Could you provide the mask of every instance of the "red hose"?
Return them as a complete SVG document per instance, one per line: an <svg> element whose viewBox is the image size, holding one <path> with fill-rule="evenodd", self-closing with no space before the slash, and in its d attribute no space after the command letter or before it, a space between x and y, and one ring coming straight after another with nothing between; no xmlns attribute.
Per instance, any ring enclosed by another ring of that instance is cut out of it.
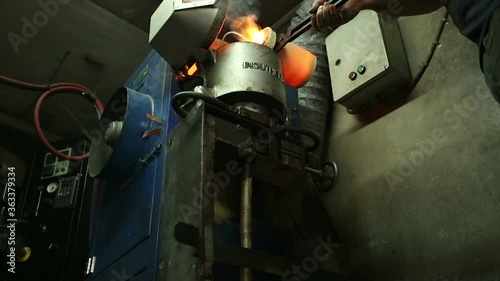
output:
<svg viewBox="0 0 500 281"><path fill-rule="evenodd" d="M22 88L33 90L44 90L45 92L39 97L34 110L34 123L36 132L42 143L49 151L58 157L65 160L76 161L84 160L88 158L90 154L86 154L81 156L70 156L60 152L49 143L43 132L40 122L39 116L41 107L45 99L52 94L59 92L79 92L84 98L91 91L82 85L71 83L58 83L47 85L42 85L29 83L20 81L0 75L0 81ZM100 113L102 115L104 111L104 107L101 101L96 97L93 102Z"/></svg>

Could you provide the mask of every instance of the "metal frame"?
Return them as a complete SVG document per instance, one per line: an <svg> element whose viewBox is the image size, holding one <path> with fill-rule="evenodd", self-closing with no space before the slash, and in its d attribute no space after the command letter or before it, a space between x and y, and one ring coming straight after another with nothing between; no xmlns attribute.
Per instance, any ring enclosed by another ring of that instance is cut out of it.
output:
<svg viewBox="0 0 500 281"><path fill-rule="evenodd" d="M245 139L245 133L251 135L251 130L235 123L242 124L243 117L233 124L234 132L220 133L226 130L231 130L229 126L221 125L216 113L221 113L217 109L199 102L191 111L184 121L170 134L167 142L168 150L167 167L165 176L167 180L163 196L160 250L159 280L209 280L213 277L212 264L217 263L232 265L281 276L295 264L300 264L301 261L248 248L248 243L241 247L217 241L214 234L214 198L207 196L212 173L215 166L215 154L219 142L225 145L234 141L239 142ZM311 275L310 280L344 280L344 277L339 274L320 269ZM226 153L238 157L238 151L225 149ZM226 122L232 122L226 119L220 119ZM244 155L239 155L245 159Z"/></svg>
<svg viewBox="0 0 500 281"><path fill-rule="evenodd" d="M175 226L179 223L184 223L195 227L200 230L195 239L207 249L211 249L210 241L204 241L205 233L212 233L207 228L213 227L213 200L202 200L204 188L209 182L209 174L213 167L213 157L212 153L215 148L214 130L210 128L209 116L205 115L205 107L201 106L194 109L182 123L170 135L167 142L168 157L166 161L165 185L163 193L162 214L160 232L160 253L159 280L200 280L200 276L210 275L211 262L210 254L200 255L206 259L202 265L197 257L197 249L181 243L175 239Z"/></svg>

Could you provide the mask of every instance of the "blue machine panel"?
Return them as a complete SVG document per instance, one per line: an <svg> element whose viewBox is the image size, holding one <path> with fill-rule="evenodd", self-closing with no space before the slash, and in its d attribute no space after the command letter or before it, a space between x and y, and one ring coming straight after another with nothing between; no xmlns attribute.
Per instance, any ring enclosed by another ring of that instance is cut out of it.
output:
<svg viewBox="0 0 500 281"><path fill-rule="evenodd" d="M119 280L125 276L135 276L135 280L154 280L157 258L160 204L163 183L164 163L159 159L164 159L165 150L161 148L161 153L144 168L135 172L128 182L120 185L116 185L102 180L96 189L91 247L92 255L96 257L94 272L90 280L102 281ZM153 111L151 115L162 118L162 125L153 123L150 129L161 126L162 132L159 136L151 136L146 139L145 149L141 158L144 158L153 151L158 144L162 144L165 140L167 133L173 129L179 122L170 105L171 92L177 92L175 79L167 63L156 52L151 52L137 70L126 83L126 87L153 97ZM124 179L130 175L123 175Z"/></svg>

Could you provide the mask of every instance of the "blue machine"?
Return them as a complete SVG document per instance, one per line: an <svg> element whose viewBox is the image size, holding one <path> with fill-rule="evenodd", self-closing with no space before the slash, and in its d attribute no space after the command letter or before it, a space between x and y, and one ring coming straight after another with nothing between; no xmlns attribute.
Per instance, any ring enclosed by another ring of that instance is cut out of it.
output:
<svg viewBox="0 0 500 281"><path fill-rule="evenodd" d="M130 137L120 138L121 142L116 144L115 151L121 151L118 156L114 155L111 171L102 171L109 180L99 180L95 188L92 212L92 221L89 263L87 267L90 280L97 281L119 281L131 279L149 281L156 280L159 261L159 240L162 191L165 185L165 168L166 151L163 147L169 133L181 122L172 109L170 102L173 94L179 92L175 76L170 67L160 55L152 51L127 82L125 86L128 94L126 98L117 95L110 102L108 110L119 105L127 108L125 120L133 118L144 121L129 122L135 127L129 129L125 123L122 134L130 134ZM298 109L297 90L287 86L287 95L288 109ZM228 242L237 241L237 233L231 225L224 224L220 228ZM148 136L144 138L136 133L161 128L161 133ZM299 121L298 110L293 110L291 123L298 127ZM127 157L134 157L141 160L134 162L132 169L126 165ZM161 124L154 118L146 119L146 113L161 120ZM129 103L123 103L128 97Z"/></svg>
<svg viewBox="0 0 500 281"><path fill-rule="evenodd" d="M91 237L91 258L88 266L91 270L89 279L98 281L121 280L129 280L133 275L136 280L154 280L158 261L158 240L160 204L161 194L164 183L164 162L160 160L165 158L165 150L156 148L165 141L167 135L179 122L170 105L171 93L177 92L175 77L169 69L169 65L153 50L127 82L126 87L148 96L152 97L152 110L151 115L161 119L161 125L154 121L137 123L151 127L147 129L161 128L161 134L146 137L138 158L151 162L143 167L135 167L134 174L127 183L119 186L107 181L100 180L95 189ZM129 143L122 143L123 148L136 145L131 137ZM134 112L136 105L128 104L129 112ZM157 157L150 155L158 151ZM123 174L123 179L129 176ZM139 162L135 164L141 166Z"/></svg>

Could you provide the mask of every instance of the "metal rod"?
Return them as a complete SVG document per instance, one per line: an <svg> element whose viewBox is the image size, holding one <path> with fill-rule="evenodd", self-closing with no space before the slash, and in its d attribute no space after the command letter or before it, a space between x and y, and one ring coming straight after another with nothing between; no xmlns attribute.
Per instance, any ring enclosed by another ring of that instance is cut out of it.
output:
<svg viewBox="0 0 500 281"><path fill-rule="evenodd" d="M309 167L305 167L305 170L308 172L320 177L322 177L326 179L333 179L336 177L331 175L326 174L324 170L317 170Z"/></svg>
<svg viewBox="0 0 500 281"><path fill-rule="evenodd" d="M41 201L42 194L43 192L43 188L41 189L40 190L37 206L35 212L35 216L39 215L38 214L39 209Z"/></svg>
<svg viewBox="0 0 500 281"><path fill-rule="evenodd" d="M244 167L244 172L242 184L241 195L241 245L243 248L252 249L252 236L251 238L252 230L252 178L250 170L250 164L246 164ZM241 268L241 281L252 281L252 271L248 268Z"/></svg>
<svg viewBox="0 0 500 281"><path fill-rule="evenodd" d="M293 41L312 28L312 19L313 15L309 16L311 17L307 17L301 22L292 28L288 34L282 34L278 36L278 40L274 48L275 51L278 52L288 43ZM332 0L328 2L338 8L339 8L349 0Z"/></svg>
<svg viewBox="0 0 500 281"><path fill-rule="evenodd" d="M306 171L319 176L321 175L321 171L308 167L305 167L305 169Z"/></svg>

